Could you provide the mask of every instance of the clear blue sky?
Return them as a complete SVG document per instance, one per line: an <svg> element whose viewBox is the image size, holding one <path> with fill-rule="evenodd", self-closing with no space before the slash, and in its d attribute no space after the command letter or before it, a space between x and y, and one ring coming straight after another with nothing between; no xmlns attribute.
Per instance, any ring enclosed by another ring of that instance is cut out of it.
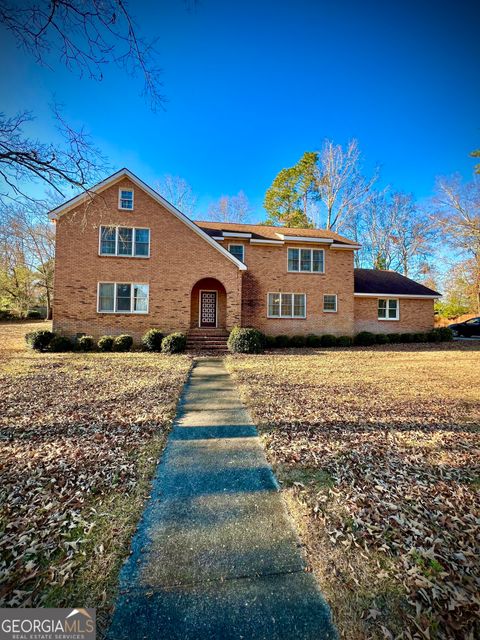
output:
<svg viewBox="0 0 480 640"><path fill-rule="evenodd" d="M158 50L168 104L165 112L152 113L140 96L141 80L131 80L114 67L107 69L102 83L76 77L57 64L54 71L36 66L30 56L16 50L12 39L2 31L0 45L0 90L2 109L8 113L31 108L38 117L34 130L39 137L47 140L54 130L47 106L54 98L65 105L65 114L75 125L84 124L115 169L126 165L149 183L168 172L189 180L204 210L210 200L243 189L256 208L255 219L263 219L262 203L264 192L280 169L293 164L305 150L318 149L326 136L341 144L356 136L364 154L367 171L380 164L383 182L423 198L430 196L436 175L460 172L467 178L472 175L473 161L467 154L480 146L480 90L479 79L480 45L480 3L471 1L347 0L240 2L211 0L146 2L130 0L131 11L145 37L159 37Z"/></svg>

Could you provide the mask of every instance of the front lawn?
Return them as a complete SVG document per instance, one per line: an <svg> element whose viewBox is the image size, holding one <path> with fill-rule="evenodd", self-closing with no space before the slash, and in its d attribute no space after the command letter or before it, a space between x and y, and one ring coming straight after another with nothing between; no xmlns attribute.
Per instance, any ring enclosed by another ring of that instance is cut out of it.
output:
<svg viewBox="0 0 480 640"><path fill-rule="evenodd" d="M175 411L176 403L190 367L189 357L144 353L39 354L24 347L24 333L49 326L45 323L0 323L0 378L1 492L2 512L0 540L0 602L5 606L97 606L100 622L108 609L122 559L128 552L130 539L140 515L152 475Z"/></svg>
<svg viewBox="0 0 480 640"><path fill-rule="evenodd" d="M289 508L296 521L312 568L331 607L341 636L350 640L370 638L458 638L464 640L480 637L479 619L480 589L478 533L480 522L479 426L480 422L480 344L447 343L441 344L289 352L258 356L228 356L226 365L240 383L243 394L262 433L268 455L283 486Z"/></svg>

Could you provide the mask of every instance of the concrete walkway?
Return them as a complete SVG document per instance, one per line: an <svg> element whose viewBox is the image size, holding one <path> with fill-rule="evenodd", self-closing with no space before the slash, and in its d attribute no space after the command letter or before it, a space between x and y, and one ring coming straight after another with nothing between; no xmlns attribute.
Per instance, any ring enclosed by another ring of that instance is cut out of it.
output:
<svg viewBox="0 0 480 640"><path fill-rule="evenodd" d="M292 523L288 516L271 469L267 464L257 432L240 400L236 387L220 359L198 359L184 390L174 426L154 480L150 499L132 543L132 553L121 571L119 596L108 636L112 640L228 640L232 639L255 640L319 640L336 638L329 611L311 574L305 572L305 564Z"/></svg>

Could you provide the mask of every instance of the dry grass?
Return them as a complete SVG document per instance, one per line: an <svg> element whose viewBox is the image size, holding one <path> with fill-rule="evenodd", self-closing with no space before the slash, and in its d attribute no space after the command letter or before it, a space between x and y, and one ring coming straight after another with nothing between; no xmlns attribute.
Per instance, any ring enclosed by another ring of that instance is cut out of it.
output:
<svg viewBox="0 0 480 640"><path fill-rule="evenodd" d="M287 352L253 357L227 357L227 366L237 379L266 443L268 456L284 486L284 493L300 531L313 569L334 612L341 637L356 640L371 638L458 638L464 640L479 637L479 603L478 529L480 522L478 429L480 422L480 344L452 343L359 349Z"/></svg>
<svg viewBox="0 0 480 640"><path fill-rule="evenodd" d="M110 354L94 353L38 354L24 347L24 334L32 329L49 328L46 323L0 324L0 434L2 439L1 476L2 523L0 543L0 596L3 606L65 606L75 604L100 607L100 617L108 609L120 562L128 551L131 535L139 518L156 462L162 449L191 360L187 357L140 353Z"/></svg>

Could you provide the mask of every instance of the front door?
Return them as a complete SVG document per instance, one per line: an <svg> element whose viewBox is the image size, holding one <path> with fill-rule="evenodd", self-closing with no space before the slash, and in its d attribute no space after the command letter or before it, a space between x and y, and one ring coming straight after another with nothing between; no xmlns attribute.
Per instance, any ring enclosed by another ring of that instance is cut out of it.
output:
<svg viewBox="0 0 480 640"><path fill-rule="evenodd" d="M217 323L217 291L200 291L200 327L216 327Z"/></svg>

